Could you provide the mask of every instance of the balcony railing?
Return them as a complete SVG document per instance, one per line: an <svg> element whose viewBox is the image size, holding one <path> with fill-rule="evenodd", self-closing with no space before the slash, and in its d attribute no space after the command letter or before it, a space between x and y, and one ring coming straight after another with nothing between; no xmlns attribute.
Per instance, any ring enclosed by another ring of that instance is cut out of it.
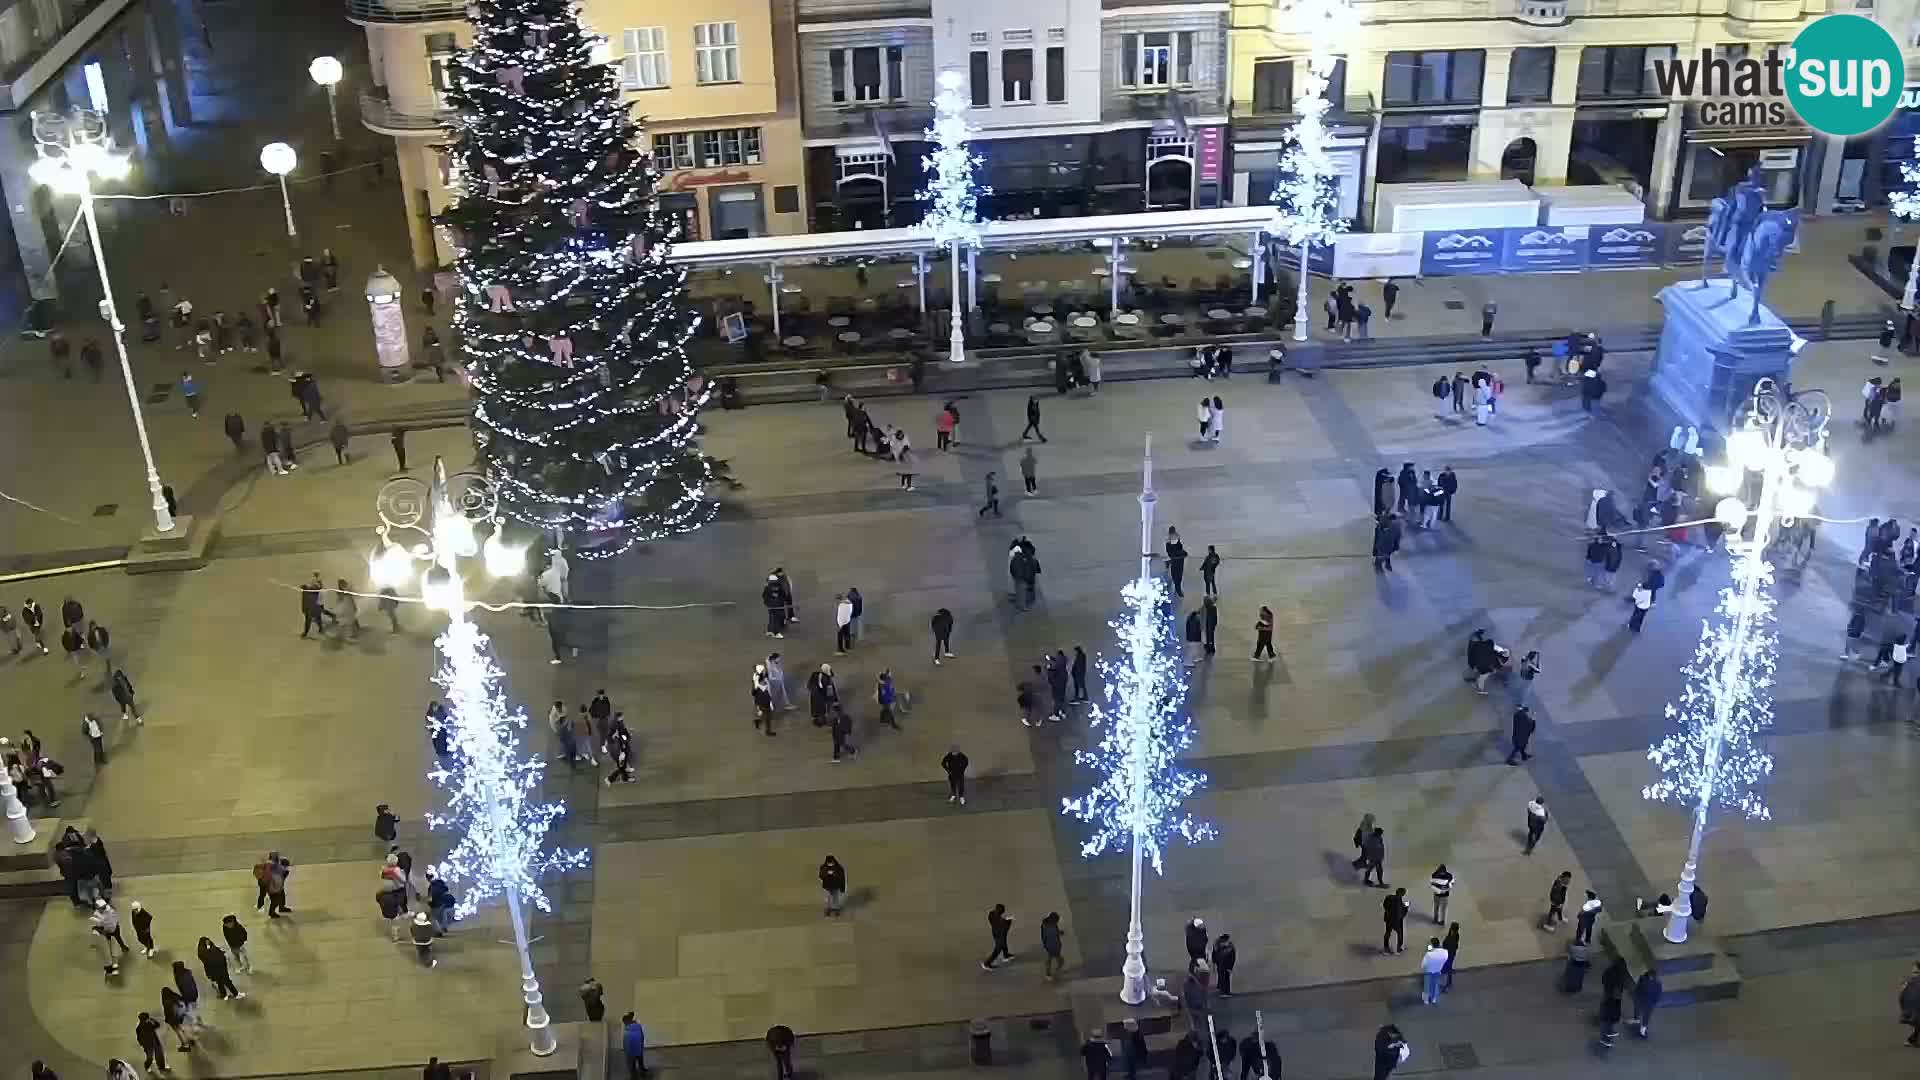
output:
<svg viewBox="0 0 1920 1080"><path fill-rule="evenodd" d="M362 91L359 98L363 124L370 130L380 134L394 135L427 134L443 131L451 125L454 114L451 110L435 110L424 112L413 112L396 109L385 95Z"/></svg>
<svg viewBox="0 0 1920 1080"><path fill-rule="evenodd" d="M847 139L875 135L875 120L891 139L903 141L925 141L925 129L932 123L933 111L930 107L902 103L854 107L809 116L804 124L805 136L812 138L836 138Z"/></svg>
<svg viewBox="0 0 1920 1080"><path fill-rule="evenodd" d="M1520 22L1539 26L1565 26L1571 19L1570 0L1512 0L1510 8L1511 16Z"/></svg>
<svg viewBox="0 0 1920 1080"><path fill-rule="evenodd" d="M465 21L467 17L467 0L345 0L347 18L356 24L377 23L412 23L450 21Z"/></svg>

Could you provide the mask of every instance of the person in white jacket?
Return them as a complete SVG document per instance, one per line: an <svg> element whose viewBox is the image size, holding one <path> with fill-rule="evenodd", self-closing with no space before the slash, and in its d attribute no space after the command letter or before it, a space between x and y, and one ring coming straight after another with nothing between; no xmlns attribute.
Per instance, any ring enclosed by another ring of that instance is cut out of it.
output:
<svg viewBox="0 0 1920 1080"><path fill-rule="evenodd" d="M844 656L852 647L852 632L853 605L843 592L836 595L836 624L837 628L836 653Z"/></svg>

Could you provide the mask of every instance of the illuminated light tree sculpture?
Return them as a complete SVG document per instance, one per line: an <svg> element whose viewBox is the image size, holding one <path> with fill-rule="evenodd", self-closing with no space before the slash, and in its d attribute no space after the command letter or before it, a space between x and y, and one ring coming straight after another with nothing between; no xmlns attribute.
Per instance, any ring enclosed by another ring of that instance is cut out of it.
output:
<svg viewBox="0 0 1920 1080"><path fill-rule="evenodd" d="M926 134L933 140L934 151L921 162L930 179L920 198L930 204L918 228L950 249L950 361L961 362L965 357L959 270L962 246L977 250L980 243L977 198L992 191L976 185L975 172L982 160L970 149L974 129L964 117L969 104L962 75L954 70L940 72L934 104L936 115Z"/></svg>
<svg viewBox="0 0 1920 1080"><path fill-rule="evenodd" d="M1206 783L1206 775L1180 767L1178 757L1192 743L1192 726L1183 713L1187 684L1165 583L1152 571L1154 496L1149 436L1140 498L1142 554L1137 578L1123 589L1125 612L1109 624L1117 636L1120 652L1100 657L1098 666L1104 682L1105 704L1094 704L1091 725L1106 728L1095 749L1076 751L1076 761L1094 770L1100 778L1091 790L1077 798L1063 800L1064 812L1094 826L1092 835L1083 843L1081 855L1089 859L1126 846L1131 848L1131 905L1120 999L1131 1006L1143 1003L1148 996L1141 909L1143 864L1149 861L1156 873L1163 873L1163 848L1175 835L1193 844L1216 835L1211 824L1193 819L1181 806Z"/></svg>
<svg viewBox="0 0 1920 1080"><path fill-rule="evenodd" d="M1667 705L1666 716L1679 727L1647 752L1662 775L1642 791L1647 799L1681 803L1693 811L1690 844L1664 936L1676 944L1687 940L1701 846L1711 810L1720 805L1752 819L1770 819L1769 809L1754 787L1772 772L1773 759L1757 745L1756 737L1773 723L1772 689L1778 644L1774 629L1773 568L1764 555L1777 527L1813 513L1815 492L1831 481L1834 466L1824 452L1828 400L1818 389L1789 394L1763 378L1726 443L1727 463L1707 469L1708 488L1724 496L1714 510L1733 553L1730 585L1722 590L1715 617L1705 622L1693 660L1682 669L1686 680L1678 702ZM1747 473L1759 474L1758 504L1750 509L1733 493L1748 485Z"/></svg>
<svg viewBox="0 0 1920 1080"><path fill-rule="evenodd" d="M445 165L455 201L439 219L455 248L460 288L454 319L475 396L473 420L479 462L506 515L540 528L586 558L615 555L636 543L696 528L711 519L717 507L705 494L718 465L699 451L697 417L711 390L693 368L685 346L700 320L686 300L686 268L665 261L678 221L658 203L653 155L634 147L640 128L622 97L616 70L592 57L602 39L583 28L576 0L477 0L470 7L474 43L457 58L448 95L455 134Z"/></svg>
<svg viewBox="0 0 1920 1080"><path fill-rule="evenodd" d="M1325 114L1333 107L1326 94L1341 57L1335 49L1354 26L1355 15L1348 0L1294 0L1287 29L1305 39L1309 50L1296 91L1293 107L1297 119L1287 132L1273 199L1281 210L1271 231L1299 250L1294 340L1305 341L1309 338L1309 248L1328 243L1346 229L1346 222L1337 215L1337 172L1328 151Z"/></svg>
<svg viewBox="0 0 1920 1080"><path fill-rule="evenodd" d="M1914 148L1915 155L1899 162L1904 187L1888 192L1889 208L1894 215L1910 222L1920 219L1920 138L1916 138ZM1920 285L1920 250L1911 261L1900 306L1905 311L1912 313L1916 306L1916 290Z"/></svg>
<svg viewBox="0 0 1920 1080"><path fill-rule="evenodd" d="M382 546L369 562L374 584L397 590L416 581L424 604L449 616L449 628L435 641L441 663L434 679L446 693L448 715L443 724L451 758L428 775L446 793L446 811L426 815L430 827L457 833L457 839L435 874L464 889L453 911L456 919L470 918L489 899L505 897L520 965L520 993L532 1052L543 1057L558 1048L532 962L523 902L547 913L552 907L538 881L546 874L584 866L590 859L586 850L543 850L548 831L566 813L564 804L536 799L545 761L521 753L520 742L528 717L506 697L503 674L490 655L489 639L472 621L459 561L479 554L489 575L512 578L525 570L525 554L502 538L494 493L487 481L473 473L456 474L450 482L442 462L436 459L430 484L405 476L390 481L379 496ZM483 544L476 535L474 518L492 522L493 531ZM425 539L408 545L398 540L400 532L415 532Z"/></svg>

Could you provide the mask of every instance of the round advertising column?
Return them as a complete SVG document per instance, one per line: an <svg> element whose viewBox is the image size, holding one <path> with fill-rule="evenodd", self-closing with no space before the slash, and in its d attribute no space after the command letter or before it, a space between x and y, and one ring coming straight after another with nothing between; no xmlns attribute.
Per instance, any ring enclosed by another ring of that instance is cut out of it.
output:
<svg viewBox="0 0 1920 1080"><path fill-rule="evenodd" d="M412 378L407 330L402 309L402 289L400 283L380 266L368 279L366 293L382 382L404 382Z"/></svg>

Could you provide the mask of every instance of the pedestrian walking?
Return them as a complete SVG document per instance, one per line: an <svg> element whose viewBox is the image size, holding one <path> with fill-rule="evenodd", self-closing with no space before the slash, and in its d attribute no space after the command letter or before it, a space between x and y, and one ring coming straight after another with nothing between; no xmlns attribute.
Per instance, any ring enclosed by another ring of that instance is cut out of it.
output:
<svg viewBox="0 0 1920 1080"><path fill-rule="evenodd" d="M195 1048L194 1033L195 1029L194 1020L188 1005L173 986L163 986L160 991L161 1012L166 1025L175 1037L177 1051L190 1052ZM178 969L184 966L177 962L173 966Z"/></svg>
<svg viewBox="0 0 1920 1080"><path fill-rule="evenodd" d="M1063 944L1064 933L1060 927L1060 916L1058 912L1049 912L1042 920L1039 927L1039 935L1045 958L1043 969L1043 976L1051 981L1057 972L1064 969Z"/></svg>
<svg viewBox="0 0 1920 1080"><path fill-rule="evenodd" d="M590 975L579 985L578 992L589 1022L596 1023L602 1022L605 1014L604 987L597 979Z"/></svg>
<svg viewBox="0 0 1920 1080"><path fill-rule="evenodd" d="M90 919L90 928L102 941L105 958L105 974L118 975L120 956L130 951L122 936L120 919L117 912L106 898L95 898L94 909Z"/></svg>
<svg viewBox="0 0 1920 1080"><path fill-rule="evenodd" d="M1438 1004L1441 981L1447 958L1447 954L1438 937L1430 938L1428 948L1422 957L1420 968L1422 976L1422 1003L1428 1005Z"/></svg>
<svg viewBox="0 0 1920 1080"><path fill-rule="evenodd" d="M1232 973L1237 962L1237 948L1229 934L1222 933L1216 938L1209 956L1213 968L1218 974L1218 989L1221 997L1232 997Z"/></svg>
<svg viewBox="0 0 1920 1080"><path fill-rule="evenodd" d="M951 651L950 642L954 618L952 612L948 609L943 607L936 610L930 622L933 639L933 663L937 666L942 663L943 658L952 658L955 654Z"/></svg>
<svg viewBox="0 0 1920 1080"><path fill-rule="evenodd" d="M629 1011L622 1016L622 1049L627 1059L629 1080L636 1080L651 1073L644 1062L645 1043L644 1027L637 1021L635 1012Z"/></svg>
<svg viewBox="0 0 1920 1080"><path fill-rule="evenodd" d="M1394 280L1390 278L1382 285L1383 319L1392 320L1393 312L1401 289Z"/></svg>
<svg viewBox="0 0 1920 1080"><path fill-rule="evenodd" d="M325 587L317 571L312 573L310 579L300 587L300 597L303 625L300 638L307 638L312 631L319 630L324 634L327 619L332 616L325 609L322 599Z"/></svg>
<svg viewBox="0 0 1920 1080"><path fill-rule="evenodd" d="M191 1030L199 1027L199 992L197 982L185 960L175 960L170 967L175 989L182 1004L182 1029ZM190 1035L180 1049L189 1051L196 1040Z"/></svg>
<svg viewBox="0 0 1920 1080"><path fill-rule="evenodd" d="M1028 446L1024 450L1018 464L1022 476L1025 492L1028 496L1037 494L1037 459L1032 447Z"/></svg>
<svg viewBox="0 0 1920 1080"><path fill-rule="evenodd" d="M78 628L69 625L62 631L61 642L65 656L72 665L78 668L83 668L86 662L84 656L86 645L84 636Z"/></svg>
<svg viewBox="0 0 1920 1080"><path fill-rule="evenodd" d="M940 764L947 778L949 789L949 803L966 804L966 771L970 761L957 745L953 745L942 759Z"/></svg>
<svg viewBox="0 0 1920 1080"><path fill-rule="evenodd" d="M158 1033L161 1024L154 1020L148 1012L139 1012L135 1031L136 1039L145 1056L143 1068L146 1073L165 1073L170 1071L166 1063L164 1047ZM110 1075L110 1080L121 1080L121 1078Z"/></svg>
<svg viewBox="0 0 1920 1080"><path fill-rule="evenodd" d="M1398 1065L1410 1058L1410 1047L1399 1029L1394 1024L1387 1024L1378 1029L1375 1039L1373 1080L1387 1080Z"/></svg>
<svg viewBox="0 0 1920 1080"><path fill-rule="evenodd" d="M1262 661L1271 662L1276 658L1272 642L1274 623L1274 615L1270 608L1263 605L1259 610L1255 623L1256 643L1250 659L1257 662Z"/></svg>
<svg viewBox="0 0 1920 1080"><path fill-rule="evenodd" d="M1183 584L1185 564L1188 557L1188 553L1176 527L1169 526L1165 549L1169 577L1176 597L1184 597Z"/></svg>
<svg viewBox="0 0 1920 1080"><path fill-rule="evenodd" d="M1189 972L1195 970L1197 966L1205 962L1209 941L1209 935L1203 918L1195 915L1184 928L1185 945L1189 958Z"/></svg>
<svg viewBox="0 0 1920 1080"><path fill-rule="evenodd" d="M793 711L796 707L792 702L785 678L782 654L775 652L769 654L766 660L767 675L772 707L779 712Z"/></svg>
<svg viewBox="0 0 1920 1080"><path fill-rule="evenodd" d="M836 597L836 655L845 655L853 646L852 628L853 606L844 593L838 593Z"/></svg>
<svg viewBox="0 0 1920 1080"><path fill-rule="evenodd" d="M1065 717L1069 699L1069 664L1064 652L1057 650L1046 658L1045 677L1049 688L1051 703L1049 720L1058 721Z"/></svg>
<svg viewBox="0 0 1920 1080"><path fill-rule="evenodd" d="M1375 571L1391 572L1393 568L1391 560L1393 555L1398 549L1402 538L1401 527L1398 522L1397 514L1388 512L1376 524L1372 546L1373 567Z"/></svg>
<svg viewBox="0 0 1920 1080"><path fill-rule="evenodd" d="M851 743L850 738L853 728L851 717L836 699L830 722L830 734L832 742L832 763L839 763L843 757L857 757L858 751Z"/></svg>
<svg viewBox="0 0 1920 1080"><path fill-rule="evenodd" d="M984 517L990 512L997 518L1003 516L999 505L999 490L995 481L996 473L990 472L986 475L985 484L985 501L978 511L976 517Z"/></svg>
<svg viewBox="0 0 1920 1080"><path fill-rule="evenodd" d="M333 614L336 623L344 625L350 640L357 639L362 629L357 613L357 599L348 581L344 578L337 578L334 592L335 610Z"/></svg>
<svg viewBox="0 0 1920 1080"><path fill-rule="evenodd" d="M770 1027L764 1039L774 1060L775 1072L774 1080L794 1080L794 1071L792 1065L792 1054L795 1042L795 1035L790 1027L782 1024Z"/></svg>
<svg viewBox="0 0 1920 1080"><path fill-rule="evenodd" d="M1070 666L1070 672L1073 688L1069 702L1073 704L1089 703L1087 688L1088 659L1082 647L1076 644Z"/></svg>
<svg viewBox="0 0 1920 1080"><path fill-rule="evenodd" d="M1537 650L1530 650L1521 660L1518 671L1519 679L1512 684L1516 707L1528 707L1532 697L1535 681L1542 669L1540 655Z"/></svg>
<svg viewBox="0 0 1920 1080"><path fill-rule="evenodd" d="M914 491L914 479L916 475L913 465L913 451L904 430L895 429L895 452L894 457L898 467L896 471L900 490L910 492Z"/></svg>
<svg viewBox="0 0 1920 1080"><path fill-rule="evenodd" d="M1207 552L1201 564L1201 571L1203 579L1203 591L1206 596L1218 597L1217 575L1218 569L1222 561L1214 545L1208 545Z"/></svg>
<svg viewBox="0 0 1920 1080"><path fill-rule="evenodd" d="M1364 859L1362 884L1382 888L1389 887L1384 878L1384 861L1386 850L1383 827L1375 827L1362 841L1362 855Z"/></svg>
<svg viewBox="0 0 1920 1080"><path fill-rule="evenodd" d="M1382 953L1405 952L1405 921L1410 905L1405 898L1406 888L1398 888L1391 894L1385 897L1382 904L1384 929L1382 941Z"/></svg>
<svg viewBox="0 0 1920 1080"><path fill-rule="evenodd" d="M103 664L102 677L103 681L110 681L113 668L111 645L111 636L107 628L95 621L89 620L86 628L85 645Z"/></svg>
<svg viewBox="0 0 1920 1080"><path fill-rule="evenodd" d="M10 650L10 655L17 655L22 651L23 646L17 622L11 611L4 606L0 606L0 633L4 633L9 642Z"/></svg>
<svg viewBox="0 0 1920 1080"><path fill-rule="evenodd" d="M998 960L1004 958L1008 963L1016 959L1016 955L1011 953L1008 944L1008 938L1014 918L1007 913L1004 904L997 904L988 912L987 919L993 943L993 948L989 955L979 966L984 970L993 970Z"/></svg>
<svg viewBox="0 0 1920 1080"><path fill-rule="evenodd" d="M390 434L390 440L396 463L396 471L403 473L407 471L406 458L406 439L407 429L402 425L396 425Z"/></svg>
<svg viewBox="0 0 1920 1080"><path fill-rule="evenodd" d="M1593 890L1587 890L1585 899L1576 917L1576 926L1573 943L1590 946L1594 924L1603 907L1602 902Z"/></svg>
<svg viewBox="0 0 1920 1080"><path fill-rule="evenodd" d="M1444 863L1440 863L1430 877L1430 885L1433 895L1433 922L1437 925L1443 924L1447 921L1446 916L1451 890L1455 882L1455 876Z"/></svg>
<svg viewBox="0 0 1920 1080"><path fill-rule="evenodd" d="M431 917L427 911L420 911L413 915L410 925L410 939L415 948L417 957L421 965L430 969L437 966L437 960L433 955L433 945L436 934Z"/></svg>
<svg viewBox="0 0 1920 1080"><path fill-rule="evenodd" d="M221 930L234 962L242 973L252 973L251 959L247 947L249 936L248 932L235 914L229 913L223 917Z"/></svg>
<svg viewBox="0 0 1920 1080"><path fill-rule="evenodd" d="M1441 945L1447 952L1447 958L1442 971L1443 979L1439 989L1443 992L1451 990L1460 943L1460 924L1455 922L1450 924L1447 934L1442 938Z"/></svg>
<svg viewBox="0 0 1920 1080"><path fill-rule="evenodd" d="M761 597L767 613L767 622L766 637L783 638L787 617L788 604L776 575L770 574L762 590Z"/></svg>
<svg viewBox="0 0 1920 1080"><path fill-rule="evenodd" d="M1205 1037L1202 1033L1208 1030L1213 1001L1212 972L1209 964L1202 960L1192 966L1183 983L1180 999L1181 1004L1186 1010L1190 1030L1198 1040Z"/></svg>
<svg viewBox="0 0 1920 1080"><path fill-rule="evenodd" d="M1491 337L1498 311L1498 306L1494 301L1488 300L1483 306L1481 310L1482 326L1481 324L1481 337Z"/></svg>
<svg viewBox="0 0 1920 1080"><path fill-rule="evenodd" d="M1451 392L1453 413L1462 413L1466 411L1465 399L1470 384L1465 374L1460 371L1456 371L1451 381Z"/></svg>
<svg viewBox="0 0 1920 1080"><path fill-rule="evenodd" d="M115 701L120 707L123 721L130 719L137 725L144 725L144 717L137 704L134 689L123 668L114 670L111 682L111 692Z"/></svg>
<svg viewBox="0 0 1920 1080"><path fill-rule="evenodd" d="M1041 410L1037 396L1030 395L1027 400L1026 407L1026 424L1020 436L1022 442L1029 437L1029 433L1043 444L1049 441L1040 428L1041 416Z"/></svg>
<svg viewBox="0 0 1920 1080"><path fill-rule="evenodd" d="M1107 1080L1112 1056L1112 1052L1101 1032L1097 1030L1090 1030L1081 1048L1081 1055L1085 1063L1087 1080Z"/></svg>
<svg viewBox="0 0 1920 1080"><path fill-rule="evenodd" d="M1564 909L1572 876L1571 871L1562 871L1554 880L1549 890L1548 909L1542 924L1543 928L1549 931L1556 930L1564 920Z"/></svg>
<svg viewBox="0 0 1920 1080"><path fill-rule="evenodd" d="M232 980L227 954L209 938L202 936L199 940L196 952L207 978L219 994L221 1000L234 999L245 999L245 995Z"/></svg>
<svg viewBox="0 0 1920 1080"><path fill-rule="evenodd" d="M1532 757L1527 748L1536 727L1536 723L1529 709L1525 704L1521 704L1515 711L1512 718L1511 740L1512 748L1506 762L1510 766L1515 766ZM1525 668L1523 663L1523 678L1525 675ZM1531 823L1531 812L1528 817Z"/></svg>
<svg viewBox="0 0 1920 1080"><path fill-rule="evenodd" d="M1602 1000L1600 1014L1601 1029L1600 1040L1602 1047L1611 1047L1614 1043L1622 1016L1623 997L1632 984L1632 978L1624 957L1616 956L1602 975Z"/></svg>
<svg viewBox="0 0 1920 1080"><path fill-rule="evenodd" d="M895 708L897 693L890 669L883 669L876 678L875 701L878 711L878 724L890 727L897 731L901 730L896 717Z"/></svg>
<svg viewBox="0 0 1920 1080"><path fill-rule="evenodd" d="M1543 796L1538 794L1526 805L1526 837L1523 854L1531 854L1541 838L1549 820L1549 812Z"/></svg>
<svg viewBox="0 0 1920 1080"><path fill-rule="evenodd" d="M104 740L104 729L95 715L90 712L83 714L82 730L92 749L93 762L96 766L106 764L108 760Z"/></svg>
<svg viewBox="0 0 1920 1080"><path fill-rule="evenodd" d="M153 915L137 899L129 904L129 916L137 941L144 956L150 958L155 954L156 946L152 931Z"/></svg>
<svg viewBox="0 0 1920 1080"><path fill-rule="evenodd" d="M23 603L21 609L21 618L41 655L45 656L49 653L44 640L45 619L43 610L33 598L29 597Z"/></svg>
<svg viewBox="0 0 1920 1080"><path fill-rule="evenodd" d="M336 461L338 465L345 465L348 461L347 451L350 440L350 433L343 420L336 418L329 431L329 441L336 454Z"/></svg>
<svg viewBox="0 0 1920 1080"><path fill-rule="evenodd" d="M765 664L756 664L752 675L750 692L754 708L753 722L756 730L764 730L768 736L774 735L773 726L772 702Z"/></svg>
<svg viewBox="0 0 1920 1080"><path fill-rule="evenodd" d="M1650 1018L1663 996L1663 985L1655 968L1650 967L1640 975L1633 988L1634 1010L1633 1026L1636 1033L1641 1039L1650 1038ZM1916 1034L1920 1036L1920 1022L1916 1022ZM1920 1045L1910 1038L1909 1045ZM1916 964L1916 971L1920 973L1920 964Z"/></svg>
<svg viewBox="0 0 1920 1080"><path fill-rule="evenodd" d="M1204 656L1210 659L1216 654L1216 634L1218 622L1218 605L1215 597L1208 596L1203 599L1202 610Z"/></svg>
<svg viewBox="0 0 1920 1080"><path fill-rule="evenodd" d="M620 718L620 714L616 714L601 749L609 758L612 768L604 784L610 788L615 782L633 783L634 777L632 766L632 749L630 732Z"/></svg>

